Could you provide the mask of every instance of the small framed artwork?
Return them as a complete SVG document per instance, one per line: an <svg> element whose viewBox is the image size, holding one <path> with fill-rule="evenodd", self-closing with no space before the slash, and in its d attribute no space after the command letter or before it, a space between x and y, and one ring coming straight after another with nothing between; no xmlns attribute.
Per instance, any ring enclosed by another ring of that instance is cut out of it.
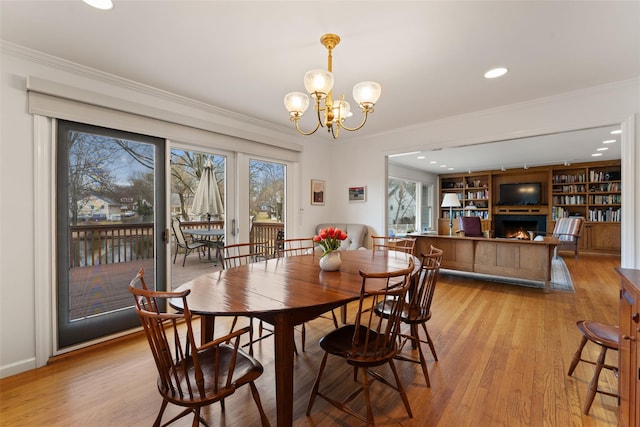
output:
<svg viewBox="0 0 640 427"><path fill-rule="evenodd" d="M319 180L311 179L311 205L325 205L325 200L326 184L324 180Z"/></svg>
<svg viewBox="0 0 640 427"><path fill-rule="evenodd" d="M350 202L362 202L366 201L366 187L364 186L359 186L357 187L349 187L348 190L348 198Z"/></svg>

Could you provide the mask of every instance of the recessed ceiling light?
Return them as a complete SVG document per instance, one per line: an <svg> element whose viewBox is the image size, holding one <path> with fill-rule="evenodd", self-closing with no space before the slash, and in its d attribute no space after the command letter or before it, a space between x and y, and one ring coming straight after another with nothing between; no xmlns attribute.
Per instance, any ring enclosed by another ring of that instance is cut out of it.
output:
<svg viewBox="0 0 640 427"><path fill-rule="evenodd" d="M605 144L609 144L614 143L617 141L614 139L610 140L606 140L601 143Z"/></svg>
<svg viewBox="0 0 640 427"><path fill-rule="evenodd" d="M446 168L447 166L448 165L443 165L445 164L439 166L442 168Z"/></svg>
<svg viewBox="0 0 640 427"><path fill-rule="evenodd" d="M112 0L81 0L85 3L95 8L103 10L109 10L113 8L113 4Z"/></svg>
<svg viewBox="0 0 640 427"><path fill-rule="evenodd" d="M426 157L424 156L418 156L417 159L423 159Z"/></svg>
<svg viewBox="0 0 640 427"><path fill-rule="evenodd" d="M592 157L595 157L602 156L602 153L594 153L593 152Z"/></svg>
<svg viewBox="0 0 640 427"><path fill-rule="evenodd" d="M448 170L454 170L454 168L453 167L449 167Z"/></svg>
<svg viewBox="0 0 640 427"><path fill-rule="evenodd" d="M432 164L436 164L437 162L438 161L433 160L428 163Z"/></svg>
<svg viewBox="0 0 640 427"><path fill-rule="evenodd" d="M490 79L500 77L504 75L508 72L508 69L503 67L500 67L489 70L484 75L485 78Z"/></svg>
<svg viewBox="0 0 640 427"><path fill-rule="evenodd" d="M613 135L617 134L621 134L622 131L619 128L618 130L614 130L610 132Z"/></svg>
<svg viewBox="0 0 640 427"><path fill-rule="evenodd" d="M604 151L608 150L608 147L601 147L596 149L598 150L596 151Z"/></svg>
<svg viewBox="0 0 640 427"><path fill-rule="evenodd" d="M418 154L421 152L419 151L414 151L412 152L401 153L395 154L391 154L387 156L390 158L405 156Z"/></svg>

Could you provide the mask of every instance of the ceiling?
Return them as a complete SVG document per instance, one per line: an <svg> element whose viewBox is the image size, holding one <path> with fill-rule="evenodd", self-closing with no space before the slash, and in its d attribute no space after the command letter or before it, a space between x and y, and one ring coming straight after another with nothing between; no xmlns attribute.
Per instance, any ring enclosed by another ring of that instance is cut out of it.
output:
<svg viewBox="0 0 640 427"><path fill-rule="evenodd" d="M319 42L321 34L333 32L343 39L333 52L334 95L343 94L350 101L352 85L362 80L373 80L382 84L382 95L365 127L356 133L340 133L341 142L453 116L640 77L640 1L367 1L160 1L114 0L115 7L109 11L96 10L77 0L38 1L22 0L0 0L0 36L6 41L287 129L292 127L283 104L283 95L291 91L305 91L301 80L308 69L327 67L326 49ZM502 146L497 155L490 146L476 147L472 154L454 153L454 157L436 159L452 165L454 159L472 158L476 169L482 158L498 160L505 166L527 163L530 155L552 154L557 160L578 161L575 153L583 151L585 160L591 160L592 146L580 147L587 135L569 140L571 153L561 153L556 139L536 140L534 153L512 157ZM506 76L491 80L483 78L484 71L500 65L510 69ZM309 111L300 124L305 129L313 127ZM600 136L592 136L588 144L601 144ZM530 163L541 163L550 159L532 159ZM360 118L356 110L351 127ZM554 149L544 149L546 140ZM472 168L460 162L462 170Z"/></svg>
<svg viewBox="0 0 640 427"><path fill-rule="evenodd" d="M417 152L401 153L388 159L392 163L438 174L447 173L462 173L502 169L515 169L557 164L572 164L584 162L621 159L620 134L611 134L612 131L619 131L621 126L617 125L547 135L443 149Z"/></svg>

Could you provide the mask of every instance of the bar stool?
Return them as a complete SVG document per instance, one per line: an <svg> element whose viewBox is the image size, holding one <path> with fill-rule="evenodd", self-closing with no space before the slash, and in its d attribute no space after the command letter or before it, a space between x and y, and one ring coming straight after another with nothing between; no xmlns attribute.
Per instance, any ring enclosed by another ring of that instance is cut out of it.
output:
<svg viewBox="0 0 640 427"><path fill-rule="evenodd" d="M618 398L618 394L611 392L598 389L598 382L601 370L604 368L612 370L617 375L617 367L605 363L606 353L608 349L615 350L619 350L619 327L588 320L582 320L575 323L577 327L583 336L580 346L574 355L568 373L569 377L572 375L578 363L582 361L596 366L594 374L589 384L584 406L583 413L587 416L596 393L599 393ZM596 363L582 358L581 353L588 340L602 347Z"/></svg>

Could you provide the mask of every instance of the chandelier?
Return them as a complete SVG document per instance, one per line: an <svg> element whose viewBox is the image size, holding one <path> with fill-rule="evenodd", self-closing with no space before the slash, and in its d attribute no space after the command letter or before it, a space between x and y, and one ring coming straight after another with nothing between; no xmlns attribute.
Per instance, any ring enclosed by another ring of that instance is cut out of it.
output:
<svg viewBox="0 0 640 427"><path fill-rule="evenodd" d="M356 84L353 89L353 97L363 113L362 123L355 127L347 127L344 123L345 119L352 116L349 103L344 100L344 94L338 100L334 100L332 94L334 79L332 72L332 51L340 41L340 36L333 34L326 34L321 37L320 42L328 51L328 65L327 70L319 69L309 70L304 77L304 85L310 95L300 92L291 92L284 96L284 104L290 115L290 120L294 122L298 132L304 135L310 135L314 133L321 127L325 127L334 139L338 138L340 129L344 129L348 131L355 131L363 127L367 120L368 114L374 112L374 106L381 94L381 87L377 82L366 81ZM303 131L299 125L299 121L309 106L309 96L315 100L315 109L317 113L317 123L314 129L308 132Z"/></svg>

